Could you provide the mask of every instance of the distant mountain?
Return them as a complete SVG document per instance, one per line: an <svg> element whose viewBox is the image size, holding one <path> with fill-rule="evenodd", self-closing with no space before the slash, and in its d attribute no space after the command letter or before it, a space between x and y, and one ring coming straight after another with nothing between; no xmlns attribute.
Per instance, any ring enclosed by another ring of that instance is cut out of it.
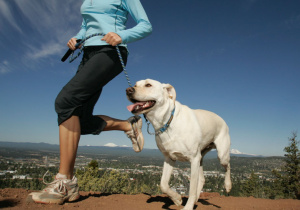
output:
<svg viewBox="0 0 300 210"><path fill-rule="evenodd" d="M117 147L119 146L113 143L108 143L103 146L110 147Z"/></svg>
<svg viewBox="0 0 300 210"><path fill-rule="evenodd" d="M233 157L231 156L238 157L263 157L265 156L258 155L254 155L243 153L240 152L238 150L232 149L230 152L230 156ZM217 152L214 148L214 150L212 150L208 153L206 154L204 158L207 159L217 158ZM239 152L235 152L237 151Z"/></svg>
<svg viewBox="0 0 300 210"><path fill-rule="evenodd" d="M230 152L231 156L247 157L264 157L262 155L258 155L252 154L243 153L236 149L231 149Z"/></svg>
<svg viewBox="0 0 300 210"><path fill-rule="evenodd" d="M156 157L164 157L158 149L150 149L144 148L142 152L138 153L134 152L132 148L125 145L121 146L118 146L112 143L110 143L105 146L88 146L90 145L83 146L79 146L78 149L78 154L97 154L108 155L129 156L135 156ZM54 144L42 143L19 142L1 142L0 140L0 148L4 148L17 150L21 150L36 151L36 150L53 152L59 152L59 145Z"/></svg>
<svg viewBox="0 0 300 210"><path fill-rule="evenodd" d="M135 153L132 148L125 145L119 146L113 143L109 143L104 146L79 146L78 150L78 154L84 153L93 154L113 155L126 156L135 156L158 157L163 157L162 153L157 149L150 149L144 148L142 152L139 153ZM38 150L55 152L59 152L59 145L55 144L42 143L18 142L0 142L0 148L9 148L17 150L23 150L21 149L30 150ZM262 156L245 154L235 149L231 149L231 156L244 157L264 157ZM205 159L217 158L217 153L215 149L206 154Z"/></svg>
<svg viewBox="0 0 300 210"><path fill-rule="evenodd" d="M120 146L113 143L108 143L103 146L105 147L130 147L126 145L122 145Z"/></svg>
<svg viewBox="0 0 300 210"><path fill-rule="evenodd" d="M54 144L42 143L44 142L39 143L21 142L1 142L0 140L0 147L8 148L19 149L36 150L47 150L51 151L60 149L59 148L59 145Z"/></svg>

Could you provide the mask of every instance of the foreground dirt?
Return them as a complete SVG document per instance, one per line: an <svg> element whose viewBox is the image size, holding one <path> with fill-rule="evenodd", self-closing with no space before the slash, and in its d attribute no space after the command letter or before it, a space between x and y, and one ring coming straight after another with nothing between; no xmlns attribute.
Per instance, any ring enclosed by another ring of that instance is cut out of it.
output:
<svg viewBox="0 0 300 210"><path fill-rule="evenodd" d="M0 189L0 208L13 209L88 209L95 209L116 210L120 209L125 210L153 210L166 209L175 210L180 209L184 206L178 207L168 198L164 195L152 196L145 194L132 195L114 194L104 194L97 192L80 192L81 197L78 201L71 203L66 203L62 205L53 205L37 204L26 201L27 196L31 191L23 189L14 189L9 188L5 189ZM268 210L266 209L275 210L279 209L282 210L286 210L290 209L295 210L300 210L300 200L283 199L279 200L259 199L251 197L246 198L236 197L227 197L221 196L217 193L203 193L193 209L225 209L248 210L259 209ZM187 198L183 197L183 204L187 203Z"/></svg>

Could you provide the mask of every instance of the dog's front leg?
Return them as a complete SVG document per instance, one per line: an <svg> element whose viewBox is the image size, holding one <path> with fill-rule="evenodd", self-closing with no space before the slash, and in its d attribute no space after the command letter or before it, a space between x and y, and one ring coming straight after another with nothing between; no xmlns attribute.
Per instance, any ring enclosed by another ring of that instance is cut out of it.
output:
<svg viewBox="0 0 300 210"><path fill-rule="evenodd" d="M167 157L165 157L165 159L164 163L162 176L160 185L161 187L162 192L167 194L177 206L180 206L182 202L181 196L177 193L170 189L169 185L169 181L172 174L173 168L175 163L176 162Z"/></svg>
<svg viewBox="0 0 300 210"><path fill-rule="evenodd" d="M191 160L191 174L190 185L188 202L187 203L183 209L184 210L192 210L194 206L197 195L197 193L199 174L200 166L201 154L199 154Z"/></svg>

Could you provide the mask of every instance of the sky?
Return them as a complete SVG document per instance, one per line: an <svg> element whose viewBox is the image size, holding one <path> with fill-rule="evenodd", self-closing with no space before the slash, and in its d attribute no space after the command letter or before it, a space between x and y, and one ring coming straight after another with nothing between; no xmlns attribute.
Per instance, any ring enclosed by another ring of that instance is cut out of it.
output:
<svg viewBox="0 0 300 210"><path fill-rule="evenodd" d="M300 0L163 0L159 1L141 0L153 28L152 34L147 38L127 45L130 52L127 69L131 82L149 78L174 85L178 101L194 109L204 109L217 113L228 123L231 137L231 148L239 150L243 153L269 156L284 155L284 147L288 146L288 139L295 131L300 136L300 5ZM75 60L72 64L59 61L67 49L66 42L79 31L82 19L80 12L81 0L73 0L63 1L59 0L0 0L0 141L25 142L41 142L59 144L57 118L54 108L55 98L61 89L75 73L80 59ZM130 104L125 95L125 90L128 86L125 77L123 72L105 87L93 113L126 120L131 115L125 107ZM111 143L130 146L131 142L120 130L110 132L103 132L98 136L89 135L81 137L80 145L92 145L99 146ZM147 134L147 126L144 120L143 132L145 139L145 148L157 148L154 136ZM136 24L129 18L128 29ZM149 130L153 131L152 125Z"/></svg>

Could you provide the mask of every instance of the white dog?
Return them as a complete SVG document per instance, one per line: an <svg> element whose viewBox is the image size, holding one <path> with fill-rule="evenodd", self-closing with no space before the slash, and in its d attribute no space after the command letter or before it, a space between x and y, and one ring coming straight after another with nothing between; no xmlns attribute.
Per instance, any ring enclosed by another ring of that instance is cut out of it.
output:
<svg viewBox="0 0 300 210"><path fill-rule="evenodd" d="M135 86L127 89L126 92L128 98L133 104L128 106L128 110L137 115L142 114L151 122L155 130L155 137L158 148L163 154L165 158L160 186L163 193L166 193L173 201L177 206L181 205L182 201L181 196L169 188L169 182L173 169L176 160L183 161L189 161L191 164L191 174L189 196L187 203L183 209L188 210L192 210L199 197L205 181L203 171L202 161L205 154L212 149L216 148L218 152L218 158L226 170L225 179L225 188L228 193L232 186L230 176L230 139L228 126L222 118L211 112L203 110L193 110L186 106L179 103L176 99L176 93L174 87L168 84L162 84L156 80L145 79L137 82Z"/></svg>

